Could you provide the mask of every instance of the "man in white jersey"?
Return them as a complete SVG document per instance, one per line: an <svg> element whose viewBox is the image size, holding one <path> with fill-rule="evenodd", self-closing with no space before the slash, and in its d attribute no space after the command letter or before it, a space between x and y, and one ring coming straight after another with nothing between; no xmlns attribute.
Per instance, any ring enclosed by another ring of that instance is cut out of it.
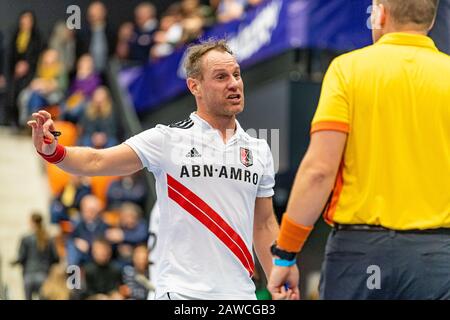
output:
<svg viewBox="0 0 450 320"><path fill-rule="evenodd" d="M277 235L278 227L273 210L272 200L274 181L273 159L267 141L250 137L240 126L235 117L244 109L244 89L239 66L225 41L209 41L189 48L185 64L187 76L187 86L196 99L197 111L191 114L188 119L167 126L159 125L129 139L120 145L102 150L58 145L52 133L54 129L50 115L44 111L33 114L34 120L28 123L33 129L34 145L43 158L72 174L89 176L100 175L128 175L145 167L155 175L159 208L161 214L158 239L160 247L156 284L156 299L255 299L255 288L251 279L254 269L252 243L266 275L270 274L272 263L269 249ZM274 298L289 298L292 293L291 289L278 293Z"/></svg>

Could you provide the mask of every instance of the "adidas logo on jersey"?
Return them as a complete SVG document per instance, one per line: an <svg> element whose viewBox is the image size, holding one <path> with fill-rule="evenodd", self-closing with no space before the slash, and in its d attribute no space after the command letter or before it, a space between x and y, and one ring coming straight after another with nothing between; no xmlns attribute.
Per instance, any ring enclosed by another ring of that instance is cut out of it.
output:
<svg viewBox="0 0 450 320"><path fill-rule="evenodd" d="M186 157L194 158L197 157L201 157L201 154L195 149L197 148L192 148L186 155Z"/></svg>

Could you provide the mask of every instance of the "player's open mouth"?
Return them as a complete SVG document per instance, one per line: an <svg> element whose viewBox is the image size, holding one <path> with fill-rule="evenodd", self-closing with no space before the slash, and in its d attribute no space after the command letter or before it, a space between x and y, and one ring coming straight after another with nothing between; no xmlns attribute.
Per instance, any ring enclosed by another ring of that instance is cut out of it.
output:
<svg viewBox="0 0 450 320"><path fill-rule="evenodd" d="M241 95L239 94L232 94L228 96L227 95L227 99L236 102L240 101L241 97Z"/></svg>

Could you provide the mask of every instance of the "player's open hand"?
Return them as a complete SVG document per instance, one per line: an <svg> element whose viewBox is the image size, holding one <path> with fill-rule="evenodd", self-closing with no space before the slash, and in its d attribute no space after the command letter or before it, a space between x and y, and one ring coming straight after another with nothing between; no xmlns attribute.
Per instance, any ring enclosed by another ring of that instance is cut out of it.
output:
<svg viewBox="0 0 450 320"><path fill-rule="evenodd" d="M49 155L53 154L55 152L57 144L57 140L50 131L55 131L54 124L50 114L47 111L41 110L37 112L32 114L33 120L26 122L32 129L32 135L33 143L37 151L44 154Z"/></svg>

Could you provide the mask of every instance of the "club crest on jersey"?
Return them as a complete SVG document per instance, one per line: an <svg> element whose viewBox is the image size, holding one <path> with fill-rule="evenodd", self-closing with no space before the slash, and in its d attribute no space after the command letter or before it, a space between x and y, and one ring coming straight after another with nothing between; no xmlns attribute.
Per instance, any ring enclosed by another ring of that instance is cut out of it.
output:
<svg viewBox="0 0 450 320"><path fill-rule="evenodd" d="M247 148L240 147L240 158L241 162L244 166L248 167L253 165L253 158L251 150L250 150Z"/></svg>

